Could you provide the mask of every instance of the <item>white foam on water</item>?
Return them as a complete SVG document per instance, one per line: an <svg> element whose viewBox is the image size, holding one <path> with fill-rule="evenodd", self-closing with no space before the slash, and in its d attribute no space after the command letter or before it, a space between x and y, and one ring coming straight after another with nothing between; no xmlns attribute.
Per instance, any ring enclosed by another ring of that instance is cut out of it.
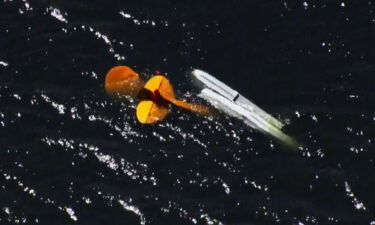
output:
<svg viewBox="0 0 375 225"><path fill-rule="evenodd" d="M74 210L70 207L64 206L60 206L55 202L57 201L53 200L49 197L45 197L33 188L28 185L27 185L20 180L17 176L12 175L9 173L5 172L1 169L0 171L2 174L6 181L16 184L20 189L22 191L27 194L32 198L45 204L49 205L56 206L56 209L66 212L73 221L77 221L79 219L78 218L75 214ZM17 223L26 223L28 219L24 218L19 218L14 215L10 215L12 214L10 208L6 207L2 209L8 214L12 217L8 220ZM36 221L38 220L36 217Z"/></svg>
<svg viewBox="0 0 375 225"><path fill-rule="evenodd" d="M72 208L68 207L64 207L64 209L66 212L70 217L73 221L78 221L78 219L76 215L75 217L75 212Z"/></svg>
<svg viewBox="0 0 375 225"><path fill-rule="evenodd" d="M346 194L350 199L353 204L355 209L358 210L367 211L367 209L364 204L363 202L362 202L358 199L357 199L352 190L348 182L346 180L345 183L345 188Z"/></svg>
<svg viewBox="0 0 375 225"><path fill-rule="evenodd" d="M0 61L0 65L4 67L7 67L9 64L8 63L4 61Z"/></svg>
<svg viewBox="0 0 375 225"><path fill-rule="evenodd" d="M58 103L55 101L51 100L51 98L45 94L42 94L40 95L43 100L47 103L48 103L54 108L57 110L59 114L64 115L66 110L66 106L65 106L62 104Z"/></svg>
<svg viewBox="0 0 375 225"><path fill-rule="evenodd" d="M129 211L137 215L140 219L140 223L141 225L145 225L146 224L146 220L145 217L138 207L135 206L130 204L127 202L123 200L119 199L118 202L123 208L124 209L127 211Z"/></svg>
<svg viewBox="0 0 375 225"><path fill-rule="evenodd" d="M168 21L164 20L163 20L158 23L156 21L148 19L140 19L135 17L129 13L126 12L122 10L118 12L123 18L128 20L132 20L133 23L138 26L144 25L157 26L159 24L164 25L162 26L168 27Z"/></svg>
<svg viewBox="0 0 375 225"><path fill-rule="evenodd" d="M100 162L104 164L108 168L112 170L116 173L121 172L129 177L130 179L135 180L141 183L144 182L148 182L155 186L156 186L158 181L157 178L152 175L146 175L143 173L150 173L147 168L147 165L143 164L139 164L135 165L133 163L126 161L123 157L117 160L112 156L107 154L101 153L99 147L94 145L82 142L77 141L72 139L60 138L56 139L48 137L44 137L41 141L49 146L58 146L63 147L66 151L70 151L74 150L79 152L79 156L83 158L87 158L87 153L91 153Z"/></svg>
<svg viewBox="0 0 375 225"><path fill-rule="evenodd" d="M62 22L66 24L68 23L68 21L66 17L67 17L67 13L65 13L61 12L61 10L57 8L55 8L51 6L48 9L47 7L47 11L50 15L51 16L58 20L58 21Z"/></svg>

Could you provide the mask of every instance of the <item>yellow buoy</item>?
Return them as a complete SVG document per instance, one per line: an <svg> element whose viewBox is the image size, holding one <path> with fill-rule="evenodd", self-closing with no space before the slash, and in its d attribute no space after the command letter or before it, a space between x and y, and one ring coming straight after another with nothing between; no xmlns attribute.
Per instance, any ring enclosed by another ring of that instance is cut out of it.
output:
<svg viewBox="0 0 375 225"><path fill-rule="evenodd" d="M197 104L188 103L182 100L176 99L173 87L165 76L161 75L156 75L149 79L145 84L138 74L129 67L125 66L116 66L111 69L108 72L105 79L105 89L108 94L113 95L124 95L134 97L139 96L142 89L147 90L145 100L140 101L138 105L137 104L136 115L138 121L144 124L150 124L155 123L163 119L168 115L170 111L167 102L171 103L176 106L198 113L206 115L211 114L211 109L205 106Z"/></svg>
<svg viewBox="0 0 375 225"><path fill-rule="evenodd" d="M159 121L165 118L169 113L169 109L166 105L158 104L155 102L151 100L145 100L143 101L142 101L137 105L136 114L138 121L144 124L151 124Z"/></svg>
<svg viewBox="0 0 375 225"><path fill-rule="evenodd" d="M165 76L161 75L157 75L153 77L146 83L145 88L153 93L153 96L159 96L163 99L181 108L201 114L206 115L208 115L212 113L211 109L205 106L197 104L190 103L184 102L186 101L176 99L175 95L174 90L170 82Z"/></svg>
<svg viewBox="0 0 375 225"><path fill-rule="evenodd" d="M162 82L163 79L165 79L164 76L159 75L155 75L157 76L154 76L147 81L144 87L146 89L152 92L158 91Z"/></svg>

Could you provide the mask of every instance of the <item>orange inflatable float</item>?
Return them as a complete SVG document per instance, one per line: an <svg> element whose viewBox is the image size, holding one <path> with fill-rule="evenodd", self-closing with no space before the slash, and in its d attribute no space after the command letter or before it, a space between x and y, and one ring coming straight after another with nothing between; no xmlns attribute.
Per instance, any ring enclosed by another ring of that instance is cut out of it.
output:
<svg viewBox="0 0 375 225"><path fill-rule="evenodd" d="M152 77L145 83L134 70L126 66L114 66L107 74L105 80L105 89L108 95L124 95L141 99L137 106L136 112L136 116L139 122L146 124L151 124L162 120L170 113L169 105L171 104L184 109L204 115L208 115L211 114L211 109L205 106L186 102L182 100L176 99L173 87L165 76L161 75L156 75Z"/></svg>

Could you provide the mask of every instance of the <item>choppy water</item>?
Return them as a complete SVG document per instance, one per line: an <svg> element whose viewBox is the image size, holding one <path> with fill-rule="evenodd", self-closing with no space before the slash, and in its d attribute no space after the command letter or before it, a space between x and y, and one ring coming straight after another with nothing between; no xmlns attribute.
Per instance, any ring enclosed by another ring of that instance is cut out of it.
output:
<svg viewBox="0 0 375 225"><path fill-rule="evenodd" d="M371 1L229 1L225 2L117 1L52 1L2 0L0 7L0 224L224 224L375 224L375 151L374 147L375 117L374 108L375 2ZM274 115L288 122L286 131L301 143L300 153L289 152L269 138L246 127L238 121L226 117L204 118L175 109L169 118L156 126L142 126L135 120L134 105L109 98L103 90L103 78L110 67L121 64L131 66L146 77L157 71L167 74L180 95L195 101L188 73L192 68L200 68L214 74Z"/></svg>

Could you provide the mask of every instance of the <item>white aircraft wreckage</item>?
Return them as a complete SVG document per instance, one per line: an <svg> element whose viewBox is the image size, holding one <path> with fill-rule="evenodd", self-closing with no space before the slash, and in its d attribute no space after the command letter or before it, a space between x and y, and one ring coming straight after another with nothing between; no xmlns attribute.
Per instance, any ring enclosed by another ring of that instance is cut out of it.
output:
<svg viewBox="0 0 375 225"><path fill-rule="evenodd" d="M248 126L271 136L289 146L295 149L297 145L293 138L285 134L282 130L284 124L280 121L260 108L235 90L225 84L208 73L198 69L192 71L193 76L203 87L197 96L209 102L214 107L225 114L238 119L244 122Z"/></svg>

